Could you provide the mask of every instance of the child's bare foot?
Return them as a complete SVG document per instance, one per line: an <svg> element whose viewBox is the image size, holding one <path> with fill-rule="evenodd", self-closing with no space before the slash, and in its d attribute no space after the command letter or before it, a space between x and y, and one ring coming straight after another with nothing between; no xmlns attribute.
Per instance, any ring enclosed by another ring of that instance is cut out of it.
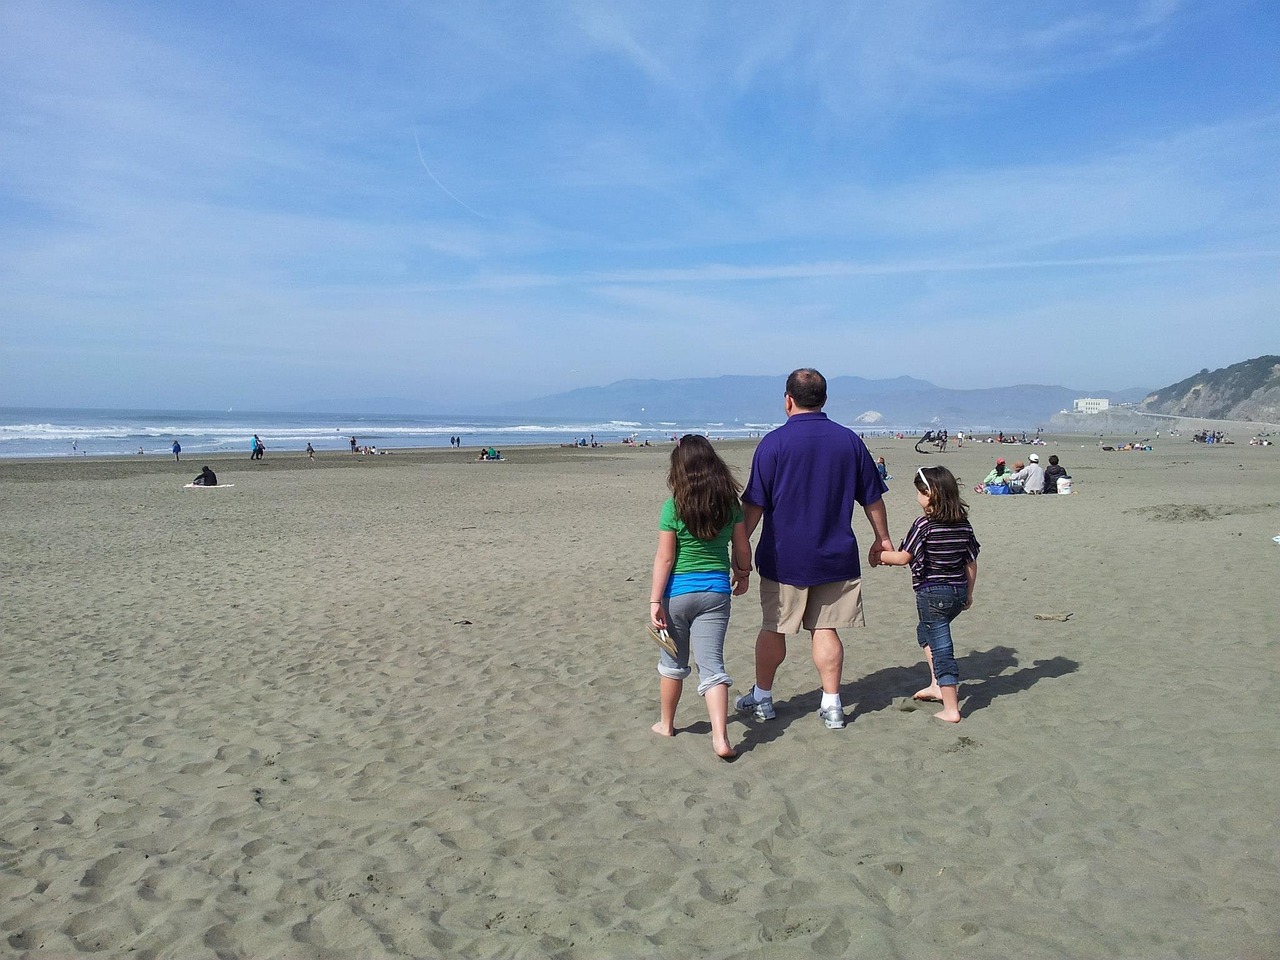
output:
<svg viewBox="0 0 1280 960"><path fill-rule="evenodd" d="M673 725L668 725L660 721L654 724L651 728L653 732L661 736L668 737L673 737L675 732Z"/></svg>
<svg viewBox="0 0 1280 960"><path fill-rule="evenodd" d="M941 702L942 699L940 686L934 684L918 691L913 695L913 699L920 701Z"/></svg>
<svg viewBox="0 0 1280 960"><path fill-rule="evenodd" d="M958 703L958 687L954 685L947 685L939 688L944 709L935 714L935 718L951 723L959 723L961 719Z"/></svg>
<svg viewBox="0 0 1280 960"><path fill-rule="evenodd" d="M713 738L713 749L717 756L724 760L729 761L735 760L738 756L737 751L726 741L719 741Z"/></svg>

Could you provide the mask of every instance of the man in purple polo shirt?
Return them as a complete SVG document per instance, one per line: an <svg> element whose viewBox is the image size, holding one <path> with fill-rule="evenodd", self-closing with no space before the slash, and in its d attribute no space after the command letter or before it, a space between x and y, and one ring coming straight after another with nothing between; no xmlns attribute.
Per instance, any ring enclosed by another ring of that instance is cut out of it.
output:
<svg viewBox="0 0 1280 960"><path fill-rule="evenodd" d="M840 693L844 651L838 630L865 625L861 600L859 548L851 526L855 504L861 505L876 536L869 559L895 547L888 532L887 513L882 497L887 488L878 473L874 459L856 433L832 421L821 411L827 399L827 380L815 369L801 368L787 378L785 400L787 422L765 436L755 451L743 502L748 535L763 517L763 528L756 552L763 620L755 651L756 686L736 701L736 709L765 721L776 717L771 689L777 669L786 657L786 636L807 629L812 635L812 656L822 684L821 718L828 728L839 729L846 725Z"/></svg>

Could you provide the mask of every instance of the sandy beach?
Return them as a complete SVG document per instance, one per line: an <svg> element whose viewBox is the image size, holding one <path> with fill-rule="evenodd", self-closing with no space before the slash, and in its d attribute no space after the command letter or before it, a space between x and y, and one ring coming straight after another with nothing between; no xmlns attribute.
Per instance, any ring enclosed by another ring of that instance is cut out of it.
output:
<svg viewBox="0 0 1280 960"><path fill-rule="evenodd" d="M1105 452L1087 438L1058 437L1038 452L1058 454L1075 481L1071 497L967 497L982 549L976 605L955 623L964 722L944 725L907 699L925 680L908 575L897 568L865 572L867 628L846 635L845 731L823 728L807 638L795 638L776 685L778 720L729 722L742 758L728 765L712 756L704 707L688 685L673 740L649 732L657 713L656 649L644 634L648 583L670 448L509 448L506 463L473 463L474 451L209 459L227 489L183 489L204 461L166 459L0 461L0 562L3 566L0 730L0 954L10 956L616 958L1280 958L1280 660L1278 448L1161 441L1152 452ZM917 455L910 441L870 440L895 477L886 501L896 539L918 513L909 477L918 463L944 463L972 487L999 455L1024 458L1031 448L981 444ZM749 688L759 615L756 583L735 606L726 652L735 694ZM753 443L717 444L745 481Z"/></svg>

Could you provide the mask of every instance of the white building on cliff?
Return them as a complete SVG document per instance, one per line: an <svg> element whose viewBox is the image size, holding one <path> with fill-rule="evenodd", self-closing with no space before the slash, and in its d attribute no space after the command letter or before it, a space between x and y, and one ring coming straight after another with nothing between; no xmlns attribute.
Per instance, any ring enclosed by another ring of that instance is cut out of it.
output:
<svg viewBox="0 0 1280 960"><path fill-rule="evenodd" d="M1109 400L1102 398L1078 398L1073 401L1073 413L1084 414L1094 414L1107 410L1110 404Z"/></svg>

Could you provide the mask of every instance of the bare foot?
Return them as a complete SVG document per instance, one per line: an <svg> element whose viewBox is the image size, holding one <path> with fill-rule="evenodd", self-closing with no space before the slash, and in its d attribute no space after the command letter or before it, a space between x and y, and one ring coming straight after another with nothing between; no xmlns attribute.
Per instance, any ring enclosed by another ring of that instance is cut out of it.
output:
<svg viewBox="0 0 1280 960"><path fill-rule="evenodd" d="M651 728L653 732L661 736L668 737L673 737L675 732L673 725L667 725L660 721L654 724Z"/></svg>
<svg viewBox="0 0 1280 960"><path fill-rule="evenodd" d="M724 760L729 761L735 760L738 756L737 752L726 740L722 742L716 741L713 737L713 749L717 756Z"/></svg>
<svg viewBox="0 0 1280 960"><path fill-rule="evenodd" d="M913 695L913 699L920 701L941 702L941 691L939 686L935 684L920 690Z"/></svg>
<svg viewBox="0 0 1280 960"><path fill-rule="evenodd" d="M935 718L951 723L957 723L961 722L961 716L958 709L954 709L944 709L934 714Z"/></svg>

